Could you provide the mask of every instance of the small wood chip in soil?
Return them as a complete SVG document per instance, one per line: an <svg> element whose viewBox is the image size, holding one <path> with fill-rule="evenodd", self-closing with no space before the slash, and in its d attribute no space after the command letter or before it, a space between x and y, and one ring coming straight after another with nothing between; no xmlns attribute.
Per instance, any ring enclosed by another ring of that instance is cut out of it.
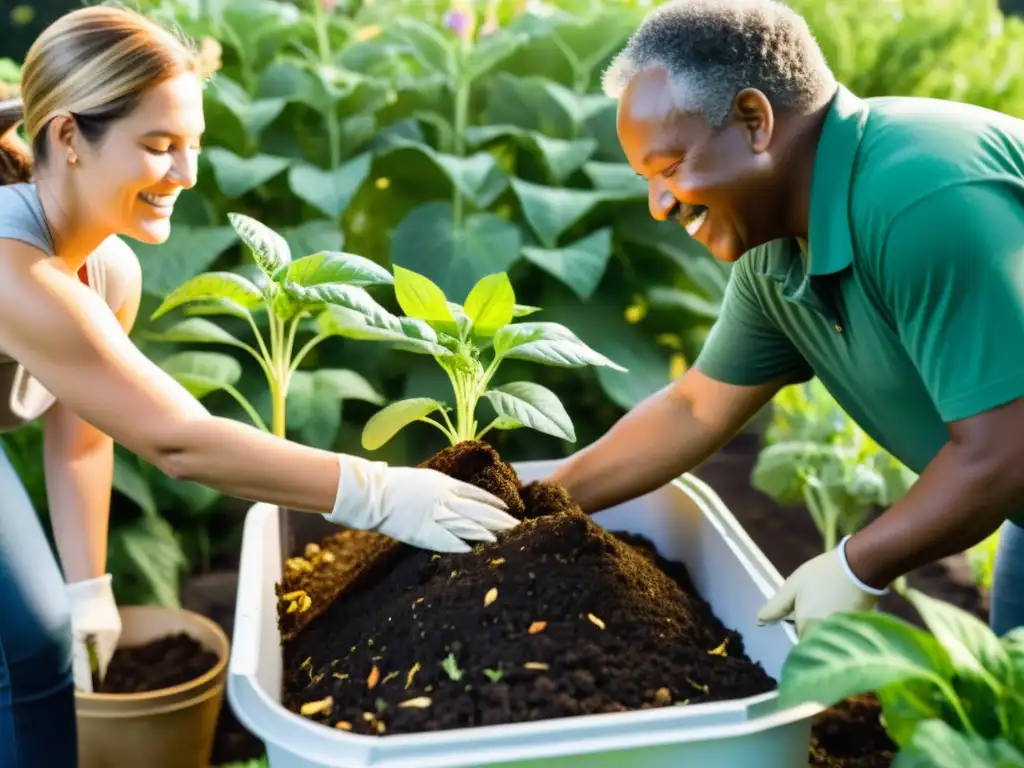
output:
<svg viewBox="0 0 1024 768"><path fill-rule="evenodd" d="M540 670L544 671L549 669L549 665L547 663L539 662L527 662L524 664L524 668L534 670Z"/></svg>
<svg viewBox="0 0 1024 768"><path fill-rule="evenodd" d="M484 603L485 607L490 605L497 599L498 593L497 588L492 587L486 594L484 599Z"/></svg>
<svg viewBox="0 0 1024 768"><path fill-rule="evenodd" d="M530 627L528 629L528 634L536 634L544 630L547 625L547 621L536 621L531 623Z"/></svg>
<svg viewBox="0 0 1024 768"><path fill-rule="evenodd" d="M367 688L372 689L376 686L379 679L379 671L378 667L374 664L367 680Z"/></svg>
<svg viewBox="0 0 1024 768"><path fill-rule="evenodd" d="M726 647L730 638L726 637L719 646L709 651L709 655L715 655L725 657L727 656Z"/></svg>
<svg viewBox="0 0 1024 768"><path fill-rule="evenodd" d="M604 631L605 628L605 623L599 618L592 613L588 613L587 618L594 624Z"/></svg>
<svg viewBox="0 0 1024 768"><path fill-rule="evenodd" d="M325 698L317 701L305 703L300 709L300 713L305 716L310 716L331 711L333 704L333 698L329 696Z"/></svg>
<svg viewBox="0 0 1024 768"><path fill-rule="evenodd" d="M421 696L398 703L398 706L402 708L426 708L430 706L432 702L431 698L426 696Z"/></svg>

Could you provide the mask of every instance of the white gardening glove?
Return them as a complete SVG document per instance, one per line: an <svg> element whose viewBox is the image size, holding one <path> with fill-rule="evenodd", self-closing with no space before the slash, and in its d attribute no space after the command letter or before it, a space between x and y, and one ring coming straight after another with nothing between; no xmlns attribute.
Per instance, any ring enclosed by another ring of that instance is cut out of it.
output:
<svg viewBox="0 0 1024 768"><path fill-rule="evenodd" d="M73 636L73 674L76 688L84 692L93 692L92 661L96 663L98 680L102 681L118 643L122 629L121 618L113 595L111 575L107 574L100 577L67 584L66 591L70 606Z"/></svg>
<svg viewBox="0 0 1024 768"><path fill-rule="evenodd" d="M466 541L495 541L495 532L513 528L519 521L504 511L508 507L499 498L477 487L428 468L391 467L384 462L367 460L353 455L339 455L340 475L335 505L332 513L323 517L334 523L362 530L373 530L414 546L439 552L467 552L472 548Z"/></svg>
<svg viewBox="0 0 1024 768"><path fill-rule="evenodd" d="M879 590L864 584L858 579L849 566L845 554L845 544L849 537L845 537L837 547L802 564L783 584L773 598L762 607L757 617L759 623L773 623L784 619L795 620L798 637L802 637L812 625L834 613L872 610L880 596L887 594L888 590Z"/></svg>

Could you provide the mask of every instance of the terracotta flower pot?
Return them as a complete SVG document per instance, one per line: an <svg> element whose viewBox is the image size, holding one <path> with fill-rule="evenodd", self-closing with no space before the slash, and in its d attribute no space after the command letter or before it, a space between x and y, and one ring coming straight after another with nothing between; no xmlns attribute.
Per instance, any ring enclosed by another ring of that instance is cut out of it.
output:
<svg viewBox="0 0 1024 768"><path fill-rule="evenodd" d="M111 694L76 692L79 751L79 768L208 768L215 728L222 703L230 644L224 632L213 622L192 611L154 606L127 606L120 609L123 627L119 647L141 645L173 633L184 632L218 655L217 664L205 674L184 684L143 693Z"/></svg>

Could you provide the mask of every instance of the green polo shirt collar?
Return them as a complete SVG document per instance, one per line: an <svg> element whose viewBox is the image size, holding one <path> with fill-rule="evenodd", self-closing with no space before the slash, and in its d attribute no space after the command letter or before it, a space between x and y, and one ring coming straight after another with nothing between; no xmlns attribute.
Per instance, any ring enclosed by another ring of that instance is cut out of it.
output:
<svg viewBox="0 0 1024 768"><path fill-rule="evenodd" d="M810 262L807 274L814 276L833 274L850 266L853 259L852 231L849 212L854 163L864 133L869 111L867 104L840 84L825 121L815 158L810 199L809 232Z"/></svg>
<svg viewBox="0 0 1024 768"><path fill-rule="evenodd" d="M853 258L853 236L849 212L851 188L855 161L868 117L868 105L840 84L826 117L815 155L810 198L809 242L794 242L788 247L773 249L761 272L763 276L771 278L782 284L782 294L787 299L808 307L831 319L831 313L814 292L809 278L838 273L851 265ZM801 250L809 263L805 271L805 259L800 256Z"/></svg>

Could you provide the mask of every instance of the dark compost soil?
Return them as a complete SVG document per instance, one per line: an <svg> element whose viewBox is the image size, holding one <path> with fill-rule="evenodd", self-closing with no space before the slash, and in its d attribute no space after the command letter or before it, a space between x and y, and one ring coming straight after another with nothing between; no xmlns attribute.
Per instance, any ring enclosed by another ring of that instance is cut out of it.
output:
<svg viewBox="0 0 1024 768"><path fill-rule="evenodd" d="M427 731L732 699L772 690L776 682L744 654L741 637L721 624L691 584L684 567L661 560L645 542L608 533L580 511L560 488L539 483L521 487L513 470L485 443L464 443L436 454L426 465L494 491L524 523L466 554L442 555L391 543L376 533L344 531L325 538L313 554L314 570L290 567L279 590L285 645L284 706L333 727L373 734Z"/></svg>
<svg viewBox="0 0 1024 768"><path fill-rule="evenodd" d="M889 768L895 756L896 746L885 732L880 722L881 707L877 699L870 695L851 698L817 716L812 725L812 738L808 765L812 768Z"/></svg>
<svg viewBox="0 0 1024 768"><path fill-rule="evenodd" d="M183 684L202 676L216 665L218 658L214 652L207 650L197 641L185 633L175 633L141 645L118 648L112 658L105 677L96 692L114 694L124 694L148 692Z"/></svg>

